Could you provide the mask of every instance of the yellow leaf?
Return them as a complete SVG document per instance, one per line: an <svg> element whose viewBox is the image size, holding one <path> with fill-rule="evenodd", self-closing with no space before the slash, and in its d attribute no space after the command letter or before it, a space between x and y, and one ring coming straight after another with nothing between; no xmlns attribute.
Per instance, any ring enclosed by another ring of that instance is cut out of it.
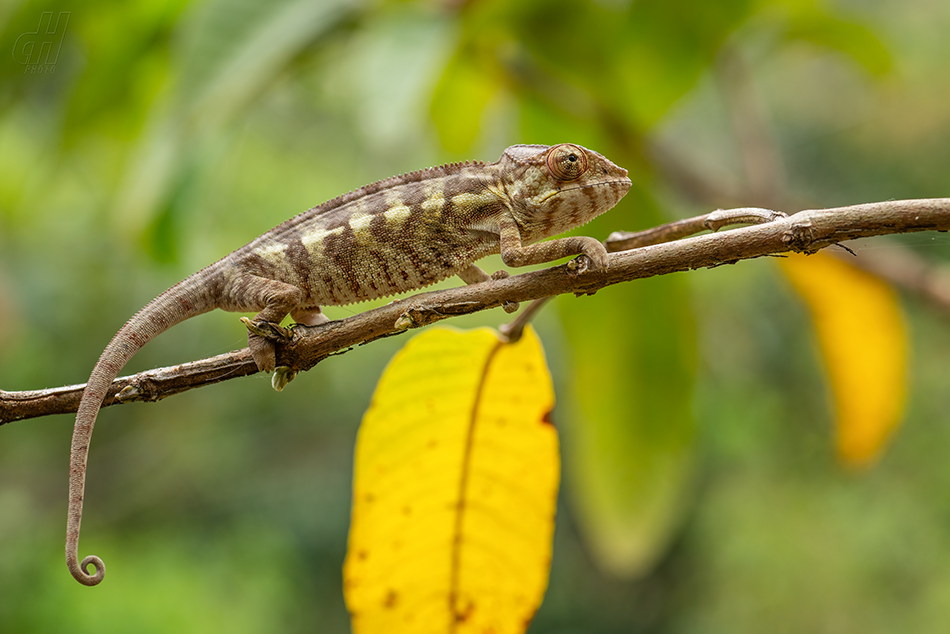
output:
<svg viewBox="0 0 950 634"><path fill-rule="evenodd" d="M517 344L503 344L491 329L463 332L434 328L414 338L394 357L378 385L359 432L356 449L352 517L344 575L344 591L355 634L525 632L541 601L548 581L560 467L557 434L548 417L555 398L540 342L530 329Z"/></svg>
<svg viewBox="0 0 950 634"><path fill-rule="evenodd" d="M782 260L782 268L806 303L813 317L820 350L828 373L836 410L836 445L839 459L850 467L862 467L873 463L900 422L905 400L907 376L907 337L896 293L883 281L829 255L817 254L810 256L794 255Z"/></svg>

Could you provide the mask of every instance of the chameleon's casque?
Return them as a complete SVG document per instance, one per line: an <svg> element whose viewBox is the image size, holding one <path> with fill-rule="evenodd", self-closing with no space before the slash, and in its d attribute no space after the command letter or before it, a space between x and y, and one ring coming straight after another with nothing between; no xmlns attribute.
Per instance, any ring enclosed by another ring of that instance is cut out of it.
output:
<svg viewBox="0 0 950 634"><path fill-rule="evenodd" d="M260 370L275 370L275 344L266 334L289 314L298 323L315 325L326 321L319 306L347 304L414 290L457 274L468 284L492 279L473 263L486 255L500 253L506 265L518 267L585 253L595 270L607 267L607 252L601 243L590 237L572 237L539 242L585 223L616 205L632 186L626 172L598 153L570 143L553 146L519 145L509 147L496 163L458 163L417 171L373 183L311 209L287 221L159 295L128 321L105 348L92 372L80 402L72 440L66 550L67 566L76 579L86 585L97 585L106 573L102 560L92 555L78 562L78 545L88 448L97 414L113 380L133 355L154 336L191 317L216 309L238 312L257 312L248 335L249 348ZM95 574L85 572L89 563L95 567Z"/></svg>

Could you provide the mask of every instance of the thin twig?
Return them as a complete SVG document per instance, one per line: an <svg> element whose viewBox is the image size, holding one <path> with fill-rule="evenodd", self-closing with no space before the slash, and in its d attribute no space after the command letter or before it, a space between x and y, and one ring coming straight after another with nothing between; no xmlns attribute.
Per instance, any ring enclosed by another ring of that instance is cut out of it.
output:
<svg viewBox="0 0 950 634"><path fill-rule="evenodd" d="M499 329L500 334L506 339L508 343L514 343L520 340L523 333L524 329L540 311L553 297L549 296L538 299L532 301L527 308L520 312L510 323L501 325Z"/></svg>

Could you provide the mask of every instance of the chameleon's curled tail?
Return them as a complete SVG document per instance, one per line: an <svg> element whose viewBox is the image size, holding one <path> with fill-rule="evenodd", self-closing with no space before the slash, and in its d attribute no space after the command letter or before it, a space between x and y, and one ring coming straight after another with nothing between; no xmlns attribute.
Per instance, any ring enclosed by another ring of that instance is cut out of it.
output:
<svg viewBox="0 0 950 634"><path fill-rule="evenodd" d="M89 445L97 415L113 381L132 356L152 338L171 327L189 318L215 309L213 294L207 288L207 268L204 273L193 276L169 289L153 300L128 321L117 333L102 353L92 372L84 391L79 405L72 439L69 481L69 503L67 523L66 550L66 564L75 579L84 585L93 586L101 582L105 574L105 565L98 556L87 556L80 565L78 558L78 544L82 514L86 466ZM91 564L95 569L95 574L89 574L86 567Z"/></svg>

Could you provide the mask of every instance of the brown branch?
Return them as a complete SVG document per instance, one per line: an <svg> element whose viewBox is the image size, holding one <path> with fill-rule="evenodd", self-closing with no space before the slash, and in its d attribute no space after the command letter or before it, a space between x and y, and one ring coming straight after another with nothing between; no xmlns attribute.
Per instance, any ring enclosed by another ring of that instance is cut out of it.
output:
<svg viewBox="0 0 950 634"><path fill-rule="evenodd" d="M485 283L419 294L363 313L315 327L294 326L294 340L278 348L278 364L300 371L309 369L322 360L356 346L455 316L499 307L505 302L526 302L561 293L588 294L617 283L700 268L708 268L754 258L793 251L811 253L832 244L863 237L920 231L950 231L950 198L879 202L832 209L804 211L766 223L730 231L702 235L611 254L607 271L586 271L572 263ZM258 372L246 349L187 364L145 372L116 380L104 405L135 400L154 401L193 388ZM83 385L24 392L0 392L0 423L60 413L75 412Z"/></svg>

